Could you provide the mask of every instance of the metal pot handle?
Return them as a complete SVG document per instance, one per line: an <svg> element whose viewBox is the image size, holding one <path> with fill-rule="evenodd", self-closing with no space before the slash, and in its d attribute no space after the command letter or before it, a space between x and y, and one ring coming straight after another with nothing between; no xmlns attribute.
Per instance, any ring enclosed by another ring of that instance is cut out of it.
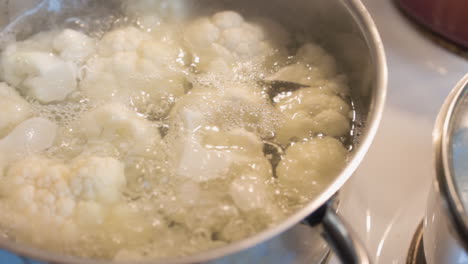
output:
<svg viewBox="0 0 468 264"><path fill-rule="evenodd" d="M318 210L303 221L309 225L314 226L320 224L323 229L322 235L343 264L370 264L372 263L364 245L357 237L353 230L349 226L335 211L332 207L330 202L328 202Z"/></svg>
<svg viewBox="0 0 468 264"><path fill-rule="evenodd" d="M322 222L323 230L323 234L322 234L342 263L351 264L371 264L369 256L363 244L356 236L349 226L332 208L328 207Z"/></svg>

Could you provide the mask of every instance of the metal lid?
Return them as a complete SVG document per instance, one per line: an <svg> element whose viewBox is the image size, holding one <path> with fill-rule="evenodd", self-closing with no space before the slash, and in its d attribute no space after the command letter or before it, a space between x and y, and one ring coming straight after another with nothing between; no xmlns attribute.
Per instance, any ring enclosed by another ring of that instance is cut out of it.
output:
<svg viewBox="0 0 468 264"><path fill-rule="evenodd" d="M438 117L435 128L434 135L435 157L437 180L438 187L448 210L448 215L458 236L464 247L468 250L468 73L456 86L450 94L443 105Z"/></svg>

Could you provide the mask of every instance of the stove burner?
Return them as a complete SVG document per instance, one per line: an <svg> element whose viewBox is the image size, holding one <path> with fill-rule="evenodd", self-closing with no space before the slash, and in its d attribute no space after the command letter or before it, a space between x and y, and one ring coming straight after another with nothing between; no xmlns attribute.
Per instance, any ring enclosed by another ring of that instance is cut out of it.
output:
<svg viewBox="0 0 468 264"><path fill-rule="evenodd" d="M417 20L406 11L397 1L393 1L397 7L415 29L425 37L429 40L444 48L445 49L466 59L468 59L468 49L458 44L453 42L445 37L432 30Z"/></svg>
<svg viewBox="0 0 468 264"><path fill-rule="evenodd" d="M416 230L410 245L409 251L408 252L406 264L426 264L425 256L424 254L423 233L423 222L421 222L418 226Z"/></svg>

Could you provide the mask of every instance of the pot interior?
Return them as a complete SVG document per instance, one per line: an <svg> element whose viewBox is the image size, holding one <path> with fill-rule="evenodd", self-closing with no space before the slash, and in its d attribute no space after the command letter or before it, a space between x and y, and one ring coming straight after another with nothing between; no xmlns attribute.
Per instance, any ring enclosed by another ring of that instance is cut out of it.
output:
<svg viewBox="0 0 468 264"><path fill-rule="evenodd" d="M302 35L312 39L324 47L335 56L342 71L348 76L354 105L356 112L356 120L352 138L353 148L348 166L329 187L324 189L321 195L306 208L286 221L277 228L263 232L257 237L237 242L222 249L218 249L189 258L176 260L184 262L202 261L237 251L272 237L288 228L329 199L352 173L366 152L375 133L382 109L385 92L385 68L381 44L368 16L359 1L340 1L318 0L311 1L295 0L286 1L275 0L242 1L236 0L186 0L184 4L188 14L193 13L198 15L219 10L236 10L247 18L259 16L270 18L282 24L294 35ZM98 11L94 13L109 15L109 11L120 5L119 1L42 1L16 1L12 8L12 1L0 1L0 26L3 26L2 37L11 36L21 40L48 27L66 22L69 17L86 17L90 8ZM50 254L0 238L0 245L15 252L43 260L64 263L92 263L88 261L64 256Z"/></svg>

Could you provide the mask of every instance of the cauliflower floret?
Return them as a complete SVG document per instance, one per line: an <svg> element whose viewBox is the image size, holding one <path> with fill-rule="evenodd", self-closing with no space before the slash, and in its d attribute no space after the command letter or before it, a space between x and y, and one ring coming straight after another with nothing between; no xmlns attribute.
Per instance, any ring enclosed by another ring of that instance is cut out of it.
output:
<svg viewBox="0 0 468 264"><path fill-rule="evenodd" d="M250 175L246 174L248 175L243 175L231 182L229 189L229 194L233 199L235 203L241 210L246 211L257 209L264 207L271 202L272 191L264 181L263 177L259 178L257 174Z"/></svg>
<svg viewBox="0 0 468 264"><path fill-rule="evenodd" d="M185 75L183 71L185 67L185 52L180 47L154 39L146 33L132 27L118 29L107 34L99 44L101 56L97 56L89 60L86 66L84 79L79 86L85 95L93 100L102 101L114 100L119 101L131 102L141 113L160 117L165 115L177 98L185 93Z"/></svg>
<svg viewBox="0 0 468 264"><path fill-rule="evenodd" d="M24 61L28 77L21 84L25 93L31 97L45 103L56 101L64 100L68 94L75 90L77 82L76 81L76 69L73 64L61 60L56 57L57 56L31 52L33 53L24 53L16 58Z"/></svg>
<svg viewBox="0 0 468 264"><path fill-rule="evenodd" d="M146 40L151 40L152 36L148 33L138 29L134 27L129 26L129 27L120 28L106 33L100 41L98 45L98 54L102 56L107 57L111 56L119 52L132 52L136 51L142 42Z"/></svg>
<svg viewBox="0 0 468 264"><path fill-rule="evenodd" d="M51 32L41 33L25 41L11 44L3 51L0 60L0 66L3 79L11 85L16 87L26 95L43 103L47 103L64 100L68 95L76 89L78 76L78 68L83 61L94 51L94 41L83 34L72 30L67 29L59 33L57 32Z"/></svg>
<svg viewBox="0 0 468 264"><path fill-rule="evenodd" d="M59 34L55 37L52 43L53 49L65 60L74 62L78 64L82 64L84 62L95 52L96 46L96 41L83 33L73 30L69 29L65 29Z"/></svg>
<svg viewBox="0 0 468 264"><path fill-rule="evenodd" d="M3 155L3 161L7 163L17 158L30 153L40 152L49 148L53 145L56 137L57 126L55 123L43 118L31 118L22 122L18 125L5 137L0 140L0 153L9 154L7 155Z"/></svg>
<svg viewBox="0 0 468 264"><path fill-rule="evenodd" d="M346 83L347 81L345 75L337 75L337 66L334 58L321 47L312 43L308 43L299 48L291 64L280 69L266 78L268 80L273 80L297 83L313 87L319 87L330 91L341 96L345 96L349 95L349 88Z"/></svg>
<svg viewBox="0 0 468 264"><path fill-rule="evenodd" d="M234 175L239 175L249 173L263 179L269 179L272 174L271 167L263 152L263 142L257 135L242 128L238 128L227 131L221 131L214 127L208 128L208 127L200 132L200 142L204 149L211 150L218 150L223 151L231 164L229 168L229 174Z"/></svg>
<svg viewBox="0 0 468 264"><path fill-rule="evenodd" d="M285 155L280 162L276 170L279 183L288 188L297 190L302 195L309 197L324 189L323 187L330 183L344 167L346 162L347 152L339 140L329 137L315 138L305 142L296 143L288 148Z"/></svg>
<svg viewBox="0 0 468 264"><path fill-rule="evenodd" d="M145 245L153 238L153 219L146 216L138 205L124 202L121 193L125 187L124 164L112 158L92 156L86 157L82 156L74 160L69 164L39 156L30 156L12 164L4 177L0 178L0 208L9 213L0 218L2 225L7 225L13 228L17 239L51 250L63 250L63 245L80 249L82 256L92 256L97 244L102 257L110 258L121 248ZM48 232L46 227L54 226L61 236ZM19 220L24 219L34 219L34 225L27 221ZM88 247L90 240L93 244ZM78 254L72 249L73 254Z"/></svg>
<svg viewBox="0 0 468 264"><path fill-rule="evenodd" d="M266 175L259 174L258 171L254 172L236 172L236 178L230 182L228 192L234 203L241 211L252 214L257 214L258 219L267 223L277 222L285 216L279 206L274 202L274 190L271 184L272 174L270 173L267 178ZM227 230L230 228L226 225Z"/></svg>
<svg viewBox="0 0 468 264"><path fill-rule="evenodd" d="M157 221L161 220L153 216L149 217L144 214L140 210L135 204L119 203L114 206L109 214L109 219L114 219L105 226L106 233L115 234L115 237L125 242L127 248L134 246L140 247L146 244L154 238L154 231L158 226Z"/></svg>
<svg viewBox="0 0 468 264"><path fill-rule="evenodd" d="M2 105L2 110L0 113L0 137L2 137L7 133L14 127L19 123L27 118L31 115L31 110L29 104L19 95L15 89L9 86L5 83L0 83L0 105Z"/></svg>
<svg viewBox="0 0 468 264"><path fill-rule="evenodd" d="M184 177L201 182L227 176L236 165L241 165L268 162L263 155L263 143L256 135L243 129L236 129L226 132L219 131L216 127L201 128L200 133L189 133L179 144L175 145L175 161L178 175ZM262 169L268 169L265 165Z"/></svg>
<svg viewBox="0 0 468 264"><path fill-rule="evenodd" d="M307 65L316 67L320 69L325 77L331 77L337 74L337 68L335 59L326 51L320 46L313 43L306 43L300 48L298 50L296 54L296 59L297 61Z"/></svg>
<svg viewBox="0 0 468 264"><path fill-rule="evenodd" d="M227 84L220 88L205 88L195 87L186 95L177 102L171 111L170 117L173 122L200 122L192 127L215 124L222 130L230 130L236 128L242 128L256 133L262 137L267 137L272 135L280 120L280 116L267 100L260 87L253 85L233 85ZM190 113L197 113L193 117L202 116L199 118L192 119ZM183 111L188 110L188 112Z"/></svg>
<svg viewBox="0 0 468 264"><path fill-rule="evenodd" d="M191 3L192 2L184 0L160 0L156 1L148 0L134 0L132 1L125 1L123 4L124 13L128 16L134 19L139 27L148 32L159 39L169 43L180 43L181 29L184 25L183 21L187 18Z"/></svg>
<svg viewBox="0 0 468 264"><path fill-rule="evenodd" d="M114 204L121 200L121 192L125 184L124 165L116 159L105 157L80 157L67 165L59 161L36 155L32 155L13 163L9 167L5 176L1 179L0 192L7 200L2 202L7 203L19 212L24 211L29 214L40 217L42 221L54 221L59 224L63 224L76 213L79 221L84 224L102 222L104 213L102 205Z"/></svg>
<svg viewBox="0 0 468 264"><path fill-rule="evenodd" d="M116 96L129 98L130 94L130 88L123 89L119 89L119 81L117 77L122 74L128 75L128 73L119 72L120 66L123 66L118 64L118 59L114 60L112 58L92 57L86 64L84 77L80 85L80 88L86 96L93 100L97 100L108 99Z"/></svg>
<svg viewBox="0 0 468 264"><path fill-rule="evenodd" d="M319 79L325 79L333 77L337 74L337 66L334 58L330 55L321 47L312 43L307 43L298 49L291 65L286 66L270 76L269 79L295 82L308 85L312 84Z"/></svg>
<svg viewBox="0 0 468 264"><path fill-rule="evenodd" d="M90 157L88 158L78 158L70 165L72 173L70 184L71 191L75 197L85 201L96 201L107 204L117 202L120 198L120 193L123 187L126 183L124 172L124 165L119 161L113 158Z"/></svg>
<svg viewBox="0 0 468 264"><path fill-rule="evenodd" d="M205 181L228 175L234 171L239 172L243 170L243 166L251 161L254 168L259 168L260 174L271 175L269 164L263 154L263 143L257 134L247 131L254 131L261 135L272 135L276 122L269 122L274 119L269 116L274 116L264 98L257 96L253 89L239 87L225 90L200 88L196 87L187 95L178 102L172 110L170 117L173 122L172 129L168 134L169 145L175 148L175 165L178 174L188 178L194 178L198 181Z"/></svg>
<svg viewBox="0 0 468 264"><path fill-rule="evenodd" d="M2 55L1 62L4 74L3 78L11 85L17 87L25 94L44 103L48 103L54 101L64 100L68 94L75 90L77 82L76 79L76 67L70 62L65 61L53 54L44 52L40 52L17 47L17 44L12 44L6 48Z"/></svg>
<svg viewBox="0 0 468 264"><path fill-rule="evenodd" d="M98 202L94 201L79 200L76 204L74 211L74 218L72 222L72 226L70 228L79 233L80 232L79 228L84 228L80 231L82 232L95 227L104 224L106 215L105 208L109 208L109 205L103 205ZM72 188L69 189L73 192Z"/></svg>
<svg viewBox="0 0 468 264"><path fill-rule="evenodd" d="M135 232L141 231L138 227L128 228L129 223L137 225L136 219L141 219L143 224L148 222L141 217L139 212L127 210L125 215L121 207L126 207L120 195L125 185L124 166L121 162L109 157L80 157L66 164L61 161L52 159L37 155L32 155L12 163L4 176L0 180L0 208L8 211L8 217L0 219L3 224L10 219L34 218L34 225L24 221L15 221L13 225L17 237L41 246L56 250L64 244L71 245L78 245L83 237L101 232L104 240L110 241L114 235L123 237L133 235L130 239L137 239ZM58 237L54 234L46 231L42 227L53 226L63 235ZM107 246L113 244L108 242Z"/></svg>
<svg viewBox="0 0 468 264"><path fill-rule="evenodd" d="M56 218L62 221L73 213L75 202L68 187L69 170L63 163L38 156L30 156L14 163L10 166L0 185L2 195L10 199L9 203L13 203L19 212L24 211L29 214L36 215L42 215L46 221L49 217L51 222Z"/></svg>
<svg viewBox="0 0 468 264"><path fill-rule="evenodd" d="M334 137L345 136L350 130L350 113L351 109L348 103L339 97L331 93L318 88L303 88L285 95L280 95L275 98L276 103L275 107L284 115L284 122L277 132L276 138L279 143L286 144L292 138L307 138L315 134L323 134Z"/></svg>
<svg viewBox="0 0 468 264"><path fill-rule="evenodd" d="M83 116L78 125L90 144L94 143L101 144L104 142L110 142L122 152L136 154L144 154L146 150L155 146L161 139L158 129L145 119L141 117L136 113L122 104L114 103L110 103L91 110Z"/></svg>
<svg viewBox="0 0 468 264"><path fill-rule="evenodd" d="M284 36L286 31L280 26L274 23L265 23L265 19L260 23L247 23L241 15L233 11L223 11L215 14L211 17L206 17L195 20L186 28L184 36L186 43L196 58L196 62L199 70L204 71L210 68L210 63L218 59L224 60L226 64L231 65L240 62L253 61L257 59L261 61L274 54L278 47L285 47L289 38ZM268 30L262 27L262 25L268 25L272 27ZM276 41L282 43L273 43Z"/></svg>
<svg viewBox="0 0 468 264"><path fill-rule="evenodd" d="M157 67L161 70L162 66L168 68L172 70L183 70L183 67L185 64L184 58L186 55L183 49L179 47L175 47L161 41L155 40L143 41L137 50L140 55L147 60L146 63L151 64Z"/></svg>
<svg viewBox="0 0 468 264"><path fill-rule="evenodd" d="M210 126L210 120L205 119L209 113L201 111L191 105L183 105L176 108L172 115L179 122L173 126L173 130L168 135L169 145L175 147L175 165L177 174L184 177L190 178L196 181L205 181L214 179L220 177L226 176L231 169L233 164L250 162L256 163L260 157L260 164L265 159L263 155L263 144L259 137L253 133L247 131L243 128L225 129L215 126ZM200 97L206 102L215 99L211 97L209 92Z"/></svg>
<svg viewBox="0 0 468 264"><path fill-rule="evenodd" d="M184 21L188 14L187 12L190 8L190 1L182 0L159 0L155 1L149 0L135 0L131 1L123 1L123 10L126 15L136 22L139 28L145 31L158 40L171 44L180 46L181 40L181 33L182 29L185 25Z"/></svg>
<svg viewBox="0 0 468 264"><path fill-rule="evenodd" d="M232 157L227 153L220 151L208 151L195 140L188 139L187 142L181 143L179 147L175 150L175 161L177 168L176 173L180 176L196 181L200 182L212 180L226 175L232 162Z"/></svg>

